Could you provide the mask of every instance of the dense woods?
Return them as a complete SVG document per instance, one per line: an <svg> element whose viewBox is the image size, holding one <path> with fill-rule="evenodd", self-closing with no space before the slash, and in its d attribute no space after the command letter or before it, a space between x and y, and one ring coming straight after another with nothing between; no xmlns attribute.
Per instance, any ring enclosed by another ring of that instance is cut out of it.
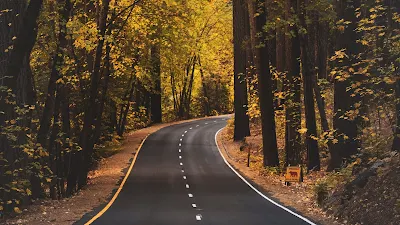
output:
<svg viewBox="0 0 400 225"><path fill-rule="evenodd" d="M9 214L21 212L21 207L39 198L61 199L74 195L88 183L88 174L103 156L102 149L119 142L127 132L161 122L224 114L234 112L232 139L245 143L248 136L257 128L262 132L262 142L259 147L263 168L281 171L287 166L302 166L305 172L324 170L339 171L347 166L382 157L391 151L400 151L400 13L400 1L396 0L206 0L0 0L0 211Z"/></svg>
<svg viewBox="0 0 400 225"><path fill-rule="evenodd" d="M243 131L253 126L260 127L262 134L262 147L263 166L281 169L288 165L305 167L305 171L334 170L338 171L350 165L386 156L392 150L398 151L399 97L398 99L400 33L399 6L398 1L384 0L364 0L346 1L304 0L268 1L238 0L233 3L234 11L247 10L241 13L234 13L234 28L241 27L241 34L234 34L234 44L243 48L234 50L235 64L235 83L244 80L241 76L246 70L248 89L235 85L235 109L247 110L248 118L239 113L235 114L234 139L246 142ZM246 51L253 57L248 58L244 57ZM248 96L248 100L241 100L243 95Z"/></svg>
<svg viewBox="0 0 400 225"><path fill-rule="evenodd" d="M95 168L99 159L104 157L102 149L118 144L126 132L160 122L223 114L231 111L232 70L233 52L231 47L232 25L231 5L224 1L204 1L194 0L187 1L95 0L1 0L0 5L0 209L1 216L10 213L20 213L23 206L38 198L62 199L73 195L88 183L88 173Z"/></svg>

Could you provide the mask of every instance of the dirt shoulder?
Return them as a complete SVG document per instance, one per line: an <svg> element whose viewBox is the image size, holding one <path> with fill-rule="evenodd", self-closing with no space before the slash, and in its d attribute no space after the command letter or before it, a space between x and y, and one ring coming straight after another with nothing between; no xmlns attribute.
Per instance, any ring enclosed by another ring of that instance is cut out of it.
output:
<svg viewBox="0 0 400 225"><path fill-rule="evenodd" d="M199 119L181 121L156 125L129 133L125 138L124 143L119 152L107 158L101 160L97 169L90 172L88 185L73 197L61 200L39 200L24 210L21 214L14 218L9 219L5 221L0 220L0 224L18 224L41 225L48 224L67 225L72 224L77 221L83 216L94 209L107 203L114 192L119 186L120 182L125 175L126 171L135 155L139 146L145 137L163 128L171 125L194 121Z"/></svg>
<svg viewBox="0 0 400 225"><path fill-rule="evenodd" d="M329 225L334 224L341 224L333 218L331 218L316 205L311 189L310 180L315 180L315 176L321 176L318 174L312 174L311 177L305 177L303 183L298 184L294 184L290 186L285 186L283 181L280 176L260 172L259 167L255 166L247 167L247 153L239 150L241 146L239 142L233 142L228 136L227 129L223 129L217 137L218 145L227 160L237 171L256 184L261 191L268 194L273 199L275 199L286 207L291 208L295 211L309 218L313 221L319 224ZM251 160L251 165L257 164L257 159Z"/></svg>

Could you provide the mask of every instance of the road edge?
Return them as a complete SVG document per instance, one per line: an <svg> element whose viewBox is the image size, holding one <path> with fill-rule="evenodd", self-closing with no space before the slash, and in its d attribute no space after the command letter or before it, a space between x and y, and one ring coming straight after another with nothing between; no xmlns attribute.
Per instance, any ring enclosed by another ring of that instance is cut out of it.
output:
<svg viewBox="0 0 400 225"><path fill-rule="evenodd" d="M251 183L238 172L233 167L227 160L221 150L218 143L218 135L222 130L226 128L227 127L223 127L216 132L215 137L215 143L219 152L225 163L240 179L258 194L265 199L276 206L304 221L311 225L318 225L307 218L301 215L294 212L288 208L278 203L265 195L251 184Z"/></svg>
<svg viewBox="0 0 400 225"><path fill-rule="evenodd" d="M148 134L142 141L136 152L136 153L131 163L129 168L124 177L120 185L115 193L111 199L103 209L94 216L87 222L86 221L85 225L89 225L99 218L110 208L117 198L122 190L135 164L141 149L143 145L147 139L151 134Z"/></svg>

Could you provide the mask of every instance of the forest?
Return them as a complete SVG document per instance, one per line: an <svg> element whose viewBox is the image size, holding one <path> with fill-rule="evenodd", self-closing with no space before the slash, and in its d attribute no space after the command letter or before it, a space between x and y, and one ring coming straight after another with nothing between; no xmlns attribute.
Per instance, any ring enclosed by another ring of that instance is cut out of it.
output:
<svg viewBox="0 0 400 225"><path fill-rule="evenodd" d="M198 0L189 1L91 0L1 0L0 5L0 88L0 211L11 212L21 212L20 205L27 205L32 199L43 198L61 199L72 196L87 183L88 172L94 168L101 155L100 149L119 140L126 132L161 122L227 113L231 111L231 64L233 51L230 46L232 34L230 4L224 1L210 1L205 4Z"/></svg>
<svg viewBox="0 0 400 225"><path fill-rule="evenodd" d="M334 4L329 1L308 1L295 0L291 1L254 2L234 1L235 57L235 119L234 140L242 140L250 134L249 122L261 123L263 162L263 166L295 165L306 164L307 170L321 170L320 156L323 150L329 153L328 171L338 169L354 160L358 154L370 154L377 157L385 151L399 151L399 78L399 1L361 1L339 1ZM277 139L277 132L284 132L284 160L279 160Z"/></svg>
<svg viewBox="0 0 400 225"><path fill-rule="evenodd" d="M339 172L350 166L362 165L400 151L400 1L390 0L194 0L0 0L0 212L21 213L21 208L40 198L62 199L73 196L88 183L88 174L102 157L102 149L123 140L124 134L158 123L224 114L235 113L228 126L232 128L232 140L245 144L253 132L261 132L262 138L256 149L263 168L280 172L287 166L301 166L306 174L315 171Z"/></svg>

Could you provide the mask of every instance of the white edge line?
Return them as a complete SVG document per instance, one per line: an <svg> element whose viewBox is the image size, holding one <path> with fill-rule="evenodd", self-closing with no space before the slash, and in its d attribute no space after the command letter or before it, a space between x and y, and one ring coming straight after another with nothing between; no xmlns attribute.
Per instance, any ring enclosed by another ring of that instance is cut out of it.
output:
<svg viewBox="0 0 400 225"><path fill-rule="evenodd" d="M218 145L217 140L217 136L220 131L224 129L225 128L222 128L216 132L215 137L215 142L218 149L224 161L231 170L252 189L261 196L276 206L297 217L310 224L311 225L317 225L308 219L292 211L284 206L281 205L266 196L252 185L242 176L230 165L222 153Z"/></svg>

